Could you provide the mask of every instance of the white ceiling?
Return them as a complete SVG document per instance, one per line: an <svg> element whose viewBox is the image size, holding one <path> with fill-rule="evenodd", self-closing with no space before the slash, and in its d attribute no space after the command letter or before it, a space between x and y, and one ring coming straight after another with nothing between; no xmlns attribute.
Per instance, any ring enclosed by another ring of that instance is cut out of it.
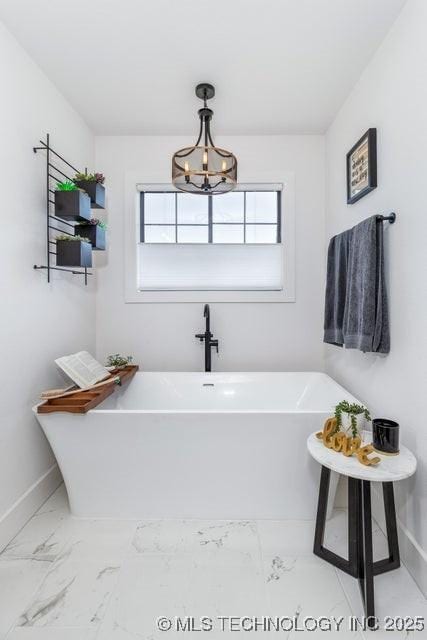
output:
<svg viewBox="0 0 427 640"><path fill-rule="evenodd" d="M0 18L97 134L192 134L197 127L196 110L201 106L194 94L195 83L205 81L215 84L217 93L211 105L215 112L213 133L232 134L318 133L325 131L404 4L403 0L0 0Z"/></svg>

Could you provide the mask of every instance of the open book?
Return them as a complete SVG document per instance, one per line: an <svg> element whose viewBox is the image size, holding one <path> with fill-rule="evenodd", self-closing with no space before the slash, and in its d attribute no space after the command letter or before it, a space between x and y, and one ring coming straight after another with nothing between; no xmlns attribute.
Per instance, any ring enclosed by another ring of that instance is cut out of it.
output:
<svg viewBox="0 0 427 640"><path fill-rule="evenodd" d="M55 360L55 362L64 372L71 379L81 388L89 387L109 377L110 371L93 358L87 351L82 351L77 353L62 357Z"/></svg>

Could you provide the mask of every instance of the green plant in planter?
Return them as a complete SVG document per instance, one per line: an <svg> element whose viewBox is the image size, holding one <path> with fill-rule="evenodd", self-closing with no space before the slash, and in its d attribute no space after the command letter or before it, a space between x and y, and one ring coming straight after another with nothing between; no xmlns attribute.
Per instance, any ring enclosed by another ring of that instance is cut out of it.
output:
<svg viewBox="0 0 427 640"><path fill-rule="evenodd" d="M342 424L342 414L347 413L350 418L350 423L353 437L356 437L358 434L357 421L357 416L363 415L367 421L371 421L371 417L368 409L362 405L360 405L343 400L335 406L334 414L337 422L335 432L339 431Z"/></svg>
<svg viewBox="0 0 427 640"><path fill-rule="evenodd" d="M107 366L112 367L118 368L127 366L127 365L131 364L133 358L132 356L128 356L124 357L117 353L113 355L109 355L107 359Z"/></svg>
<svg viewBox="0 0 427 640"><path fill-rule="evenodd" d="M62 235L56 236L56 241L68 241L75 242L73 241L82 242L90 242L88 238L78 235L72 236L66 235Z"/></svg>
<svg viewBox="0 0 427 640"><path fill-rule="evenodd" d="M93 173L76 173L75 177L73 178L74 182L95 182L101 184L103 184L105 180L105 176L101 173L100 172L97 172Z"/></svg>
<svg viewBox="0 0 427 640"><path fill-rule="evenodd" d="M56 190L61 191L74 191L79 190L75 183L67 180L67 181L62 182L58 182L56 185Z"/></svg>

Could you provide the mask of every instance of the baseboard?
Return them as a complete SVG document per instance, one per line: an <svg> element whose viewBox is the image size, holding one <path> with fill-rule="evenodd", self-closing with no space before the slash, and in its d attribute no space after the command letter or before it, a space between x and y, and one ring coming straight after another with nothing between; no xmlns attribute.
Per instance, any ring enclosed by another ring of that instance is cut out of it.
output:
<svg viewBox="0 0 427 640"><path fill-rule="evenodd" d="M420 546L399 518L397 518L400 551L401 559L416 582L422 593L427 599L427 554ZM375 483L371 483L372 489L372 509L373 517L385 535L386 530L382 492L380 488L375 487Z"/></svg>
<svg viewBox="0 0 427 640"><path fill-rule="evenodd" d="M28 489L0 518L0 552L4 549L26 523L62 482L62 476L56 463Z"/></svg>

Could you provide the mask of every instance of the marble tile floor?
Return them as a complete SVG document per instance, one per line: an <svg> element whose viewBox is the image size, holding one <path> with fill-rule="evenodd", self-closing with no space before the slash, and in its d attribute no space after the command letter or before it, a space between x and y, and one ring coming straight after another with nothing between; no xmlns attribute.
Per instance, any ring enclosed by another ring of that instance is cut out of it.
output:
<svg viewBox="0 0 427 640"><path fill-rule="evenodd" d="M408 638L407 632L349 631L350 616L361 615L360 598L356 581L312 555L314 521L252 521L152 520L142 521L79 520L70 516L65 488L61 486L26 525L0 556L0 640L151 640L190 637L225 638L229 637L278 638L326 637L331 635L343 638ZM427 620L427 602L403 566L397 571L376 578L377 616L422 616ZM327 546L344 556L346 545L346 512L336 509L327 527ZM205 617L205 631L159 630L155 621L161 616L174 620L179 616L183 623L194 618L195 630L201 627L200 619ZM338 631L302 631L306 617L321 618L344 618ZM374 527L375 556L386 556L386 541L379 527ZM278 631L264 628L266 618L282 618L283 628ZM260 628L256 631L244 631L237 618L247 616L246 629L256 618ZM411 637L426 637L423 633L414 632Z"/></svg>

